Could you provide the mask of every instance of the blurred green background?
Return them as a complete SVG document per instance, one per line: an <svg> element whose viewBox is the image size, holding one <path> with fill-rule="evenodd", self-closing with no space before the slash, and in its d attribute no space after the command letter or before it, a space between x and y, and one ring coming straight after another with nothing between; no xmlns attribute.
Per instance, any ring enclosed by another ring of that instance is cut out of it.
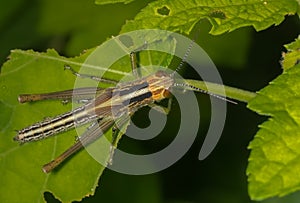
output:
<svg viewBox="0 0 300 203"><path fill-rule="evenodd" d="M251 202L247 193L247 181L246 170L249 153L247 147L258 129L258 125L266 119L248 110L245 104L228 105L228 112L224 132L217 146L211 155L202 162L197 159L209 122L210 110L209 101L206 95L198 95L201 112L201 123L198 137L187 154L180 160L172 166L165 170L155 174L142 176L130 176L106 170L101 178L95 196L83 199L83 202L150 202L162 202L173 203L194 202L227 203L244 203ZM44 51L48 48L55 48L62 56L76 56L84 50L98 45L112 36L118 35L122 25L128 20L132 18L151 1L136 1L127 5L119 4L100 6L95 5L93 0L33 0L29 1L21 0L0 1L0 64L4 63L11 49L33 49L37 51ZM218 68L222 76L224 84L252 91L257 91L265 86L281 72L280 64L281 52L285 51L283 45L291 42L300 34L299 18L295 16L288 16L283 23L260 32L256 32L252 27L242 28L235 31L218 36L209 36L210 24L206 21L202 21L192 33L200 33L197 42L210 56ZM179 116L179 109L175 101L169 115L166 130L157 138L148 142L138 142L125 137L120 141L120 148L137 150L143 153L155 151L171 142L176 132L172 132L172 123ZM300 202L300 193L296 193L281 199L275 198L263 202L269 203L292 202ZM135 114L133 119L138 125L143 126L147 125L149 121L141 122L149 109L145 108ZM50 193L46 193L45 198L50 202L58 202ZM198 79L197 75L189 73L184 77Z"/></svg>

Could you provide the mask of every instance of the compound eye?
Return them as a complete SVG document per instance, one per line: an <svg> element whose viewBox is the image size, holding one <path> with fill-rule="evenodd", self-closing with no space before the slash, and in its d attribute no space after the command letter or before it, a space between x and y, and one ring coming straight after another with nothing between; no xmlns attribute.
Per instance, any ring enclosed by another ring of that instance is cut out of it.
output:
<svg viewBox="0 0 300 203"><path fill-rule="evenodd" d="M158 77L163 77L167 76L167 73L163 71L159 70L160 71L157 71L155 75Z"/></svg>

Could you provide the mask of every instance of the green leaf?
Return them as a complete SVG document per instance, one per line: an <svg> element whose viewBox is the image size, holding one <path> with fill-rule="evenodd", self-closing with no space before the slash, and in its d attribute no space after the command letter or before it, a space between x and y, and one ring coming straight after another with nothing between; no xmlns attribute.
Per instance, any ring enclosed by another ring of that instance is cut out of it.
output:
<svg viewBox="0 0 300 203"><path fill-rule="evenodd" d="M20 104L17 99L19 94L30 93L46 93L76 88L75 77L69 70L64 71L64 65L68 64L78 71L81 66L91 69L80 70L96 76L105 71L104 77L118 81L123 77L129 75L131 68L128 54L137 47L135 39L126 48L124 44L126 40L121 41L121 37L115 37L112 43L105 43L96 49L89 50L79 57L67 58L60 56L53 50L48 50L45 54L32 51L13 50L7 62L3 65L0 80L0 108L1 112L0 125L0 169L2 186L0 188L0 202L22 202L24 196L28 202L44 202L43 192L49 191L57 198L63 202L79 201L86 196L93 195L104 168L89 155L86 150L82 150L57 169L49 174L43 174L41 167L69 148L74 142L76 135L80 135L85 131L87 126L74 130L69 131L47 139L22 145L14 142L13 138L16 134L15 130L19 130L48 117L52 117L70 110L71 104L64 105L59 101L44 101ZM166 66L172 58L168 55L159 54L159 58L156 53L152 54L144 50L140 57L146 65L154 62ZM100 144L102 139L88 146L91 151L96 151L108 157L109 146ZM109 63L115 56L118 49L126 55L116 61L110 68ZM95 81L78 78L87 86L94 86ZM173 39L166 44L174 51L175 47ZM153 39L152 35L141 38L140 43L144 44L144 39ZM110 130L104 134L110 140L112 135ZM18 191L18 195L11 195L11 191ZM127 124L122 127L122 132L126 131ZM96 65L91 62L97 58ZM156 61L150 58L156 57ZM162 46L160 42L157 46Z"/></svg>
<svg viewBox="0 0 300 203"><path fill-rule="evenodd" d="M251 152L247 171L249 184L249 193L252 199L259 200L274 196L283 196L300 189L300 100L300 64L287 69L266 87L258 92L258 94L254 99L250 101L248 107L253 110L262 115L266 115L271 117L267 121L260 125L260 129L255 136L254 140L250 144Z"/></svg>
<svg viewBox="0 0 300 203"><path fill-rule="evenodd" d="M50 161L64 151L74 143L75 131L66 132L59 136L32 143L27 143L21 146L11 140L15 135L15 130L23 128L47 117L56 115L64 112L70 110L71 105L63 105L58 101L47 101L25 104L18 104L17 100L18 94L25 93L33 93L50 92L68 89L72 89L76 78L68 71L64 71L64 65L69 64L76 68L82 64L90 52L75 58L69 59L60 56L53 50L48 50L47 53L40 53L29 51L14 50L11 55L9 61L2 66L2 71L0 79L0 85L1 89L0 93L1 125L1 153L0 169L2 177L1 180L5 187L0 187L0 202L21 202L24 196L28 202L43 201L43 192L50 191L63 202L68 202L81 199L86 196L92 195L104 168L98 163L83 149L55 172L48 174L44 174L41 169L41 166ZM11 195L10 191L18 191L18 195ZM108 130L108 136L112 133Z"/></svg>
<svg viewBox="0 0 300 203"><path fill-rule="evenodd" d="M188 34L196 23L203 19L207 18L213 26L210 33L215 35L234 30L241 27L248 26L253 26L257 31L265 29L273 24L278 25L284 20L284 16L296 13L298 6L297 2L293 0L286 1L284 0L213 0L186 1L179 0L162 0L150 3L132 20L127 22L122 28L122 32L126 32L131 30L146 29L153 28L173 31L177 31Z"/></svg>
<svg viewBox="0 0 300 203"><path fill-rule="evenodd" d="M100 5L111 4L118 3L122 3L127 4L135 0L96 0L95 3Z"/></svg>
<svg viewBox="0 0 300 203"><path fill-rule="evenodd" d="M300 59L300 36L298 36L298 39L294 42L291 43L287 45L285 45L285 49L286 48L288 52L287 53L283 53L283 56L284 60L282 62L282 66L284 69L288 69L294 66L298 63L299 63Z"/></svg>
<svg viewBox="0 0 300 203"><path fill-rule="evenodd" d="M77 64L84 61L86 55L71 59L69 59L59 56L54 50L48 50L47 53L39 53L32 51L28 51L14 50L10 56L10 60L3 65L0 80L0 89L1 128L0 137L1 141L0 148L1 181L6 187L0 187L0 202L23 202L25 197L27 202L43 202L43 192L50 191L63 202L68 202L82 199L82 197L92 195L95 188L98 182L98 178L101 174L104 168L90 157L84 149L71 159L62 167L59 170L49 174L44 174L41 169L41 166L50 161L69 147L74 143L75 131L64 133L59 136L37 142L20 145L12 140L16 133L15 130L21 129L46 117L53 116L71 109L71 105L63 105L58 101L47 101L25 104L19 104L17 100L19 93L32 93L51 92L60 90L73 88L75 77L67 71L63 70L64 64ZM11 195L11 191L17 191L17 195Z"/></svg>

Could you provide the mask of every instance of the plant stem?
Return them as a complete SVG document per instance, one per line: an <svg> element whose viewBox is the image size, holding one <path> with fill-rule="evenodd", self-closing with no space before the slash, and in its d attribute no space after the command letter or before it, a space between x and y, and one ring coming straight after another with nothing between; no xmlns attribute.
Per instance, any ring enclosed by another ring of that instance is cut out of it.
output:
<svg viewBox="0 0 300 203"><path fill-rule="evenodd" d="M214 83L187 79L188 80L184 80L184 82L190 85L203 90L208 91L214 94L220 95L226 97L243 102L245 102L247 103L253 98L257 95L256 93L240 89L223 85L218 84ZM225 89L225 93L224 95L224 91Z"/></svg>

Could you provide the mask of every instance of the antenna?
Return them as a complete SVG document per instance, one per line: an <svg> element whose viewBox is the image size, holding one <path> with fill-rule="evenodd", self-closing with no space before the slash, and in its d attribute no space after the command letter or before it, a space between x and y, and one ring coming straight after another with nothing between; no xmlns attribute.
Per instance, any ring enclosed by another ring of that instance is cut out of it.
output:
<svg viewBox="0 0 300 203"><path fill-rule="evenodd" d="M182 67L185 62L186 62L187 58L188 57L195 42L195 40L192 40L192 41L189 45L187 50L179 65L177 67L173 73L171 73L171 76L174 76L175 73L179 73L178 72Z"/></svg>
<svg viewBox="0 0 300 203"><path fill-rule="evenodd" d="M223 97L219 95L212 93L206 90L201 89L197 87L184 83L174 83L173 86L176 87L189 88L195 91L196 91L209 95L222 100L233 104L237 104L237 102L230 100L225 97Z"/></svg>
<svg viewBox="0 0 300 203"><path fill-rule="evenodd" d="M212 93L206 90L201 89L197 87L193 86L189 84L183 83L176 83L174 82L173 86L176 87L189 88L195 91L209 95L222 100L233 104L237 104L237 102L230 100L225 97ZM174 77L175 73L179 73L177 72L182 68L183 64L187 61L187 57L188 57L192 49L194 44L197 43L194 41L198 38L199 34L200 33L196 34L195 35L195 36L191 43L189 45L186 52L183 57L180 63L177 67L174 72L169 75L172 77Z"/></svg>
<svg viewBox="0 0 300 203"><path fill-rule="evenodd" d="M198 39L200 32L196 32L195 34L194 32L194 36L191 43L189 45L186 51L186 52L183 57L180 63L177 67L174 72L170 74L170 76L174 76L176 72L177 73L178 73L184 64L185 62L186 64L187 58L189 55L193 47L196 42L197 38Z"/></svg>

